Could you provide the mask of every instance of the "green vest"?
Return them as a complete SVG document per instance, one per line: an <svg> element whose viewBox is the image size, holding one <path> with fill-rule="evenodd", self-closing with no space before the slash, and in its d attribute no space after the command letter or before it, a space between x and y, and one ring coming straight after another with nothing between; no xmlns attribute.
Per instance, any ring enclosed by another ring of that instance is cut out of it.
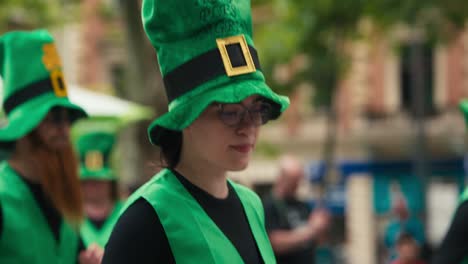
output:
<svg viewBox="0 0 468 264"><path fill-rule="evenodd" d="M55 239L53 234L46 220L28 187L6 161L0 162L0 201L3 217L3 228L0 237L0 263L5 264L18 264L22 263L35 264L75 264L77 261L78 239L78 235L69 225L64 222L61 224L59 244Z"/></svg>
<svg viewBox="0 0 468 264"><path fill-rule="evenodd" d="M82 225L80 231L81 236L86 247L88 247L91 243L95 243L104 248L109 238L113 228L120 214L119 214L122 207L122 202L118 201L115 205L112 211L105 221L103 225L100 229L97 229L93 223L88 219L85 220Z"/></svg>
<svg viewBox="0 0 468 264"><path fill-rule="evenodd" d="M138 190L130 197L126 205L130 205L140 197L146 199L154 208L160 219L176 262L180 264L221 264L238 264L244 262L235 247L180 182L170 170L164 169ZM263 208L259 198L255 193L243 186L230 182L240 199L246 213L247 219L260 252L265 264L272 264L276 263L274 255L265 229Z"/></svg>

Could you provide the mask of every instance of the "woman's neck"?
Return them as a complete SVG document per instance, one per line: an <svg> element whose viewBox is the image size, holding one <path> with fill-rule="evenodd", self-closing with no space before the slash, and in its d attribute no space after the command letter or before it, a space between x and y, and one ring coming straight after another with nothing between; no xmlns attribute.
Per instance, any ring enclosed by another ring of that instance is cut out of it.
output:
<svg viewBox="0 0 468 264"><path fill-rule="evenodd" d="M208 166L203 166L203 164L197 163L192 163L181 161L174 169L182 175L193 184L197 186L215 197L221 199L228 197L228 191L226 171L220 170L214 170ZM194 167L193 164L197 164Z"/></svg>

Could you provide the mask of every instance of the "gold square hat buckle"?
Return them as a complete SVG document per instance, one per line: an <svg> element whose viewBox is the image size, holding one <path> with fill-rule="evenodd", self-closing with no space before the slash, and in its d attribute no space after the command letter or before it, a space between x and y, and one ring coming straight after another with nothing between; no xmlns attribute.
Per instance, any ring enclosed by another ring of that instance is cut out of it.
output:
<svg viewBox="0 0 468 264"><path fill-rule="evenodd" d="M88 151L85 156L85 167L90 170L100 170L103 168L104 164L103 165L104 162L102 153L99 151Z"/></svg>
<svg viewBox="0 0 468 264"><path fill-rule="evenodd" d="M249 49L244 35L236 35L238 36L233 36L225 38L216 39L217 45L220 52L224 67L228 76L235 76L255 72L256 70L254 62ZM240 46L246 65L238 66L235 67L233 66L227 50L227 45L237 44Z"/></svg>

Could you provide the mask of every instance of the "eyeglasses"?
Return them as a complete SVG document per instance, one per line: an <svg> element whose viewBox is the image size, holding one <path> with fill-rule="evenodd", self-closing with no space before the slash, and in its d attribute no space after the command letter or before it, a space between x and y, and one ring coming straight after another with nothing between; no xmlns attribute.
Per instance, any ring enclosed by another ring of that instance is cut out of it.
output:
<svg viewBox="0 0 468 264"><path fill-rule="evenodd" d="M250 121L256 126L260 126L267 123L272 118L273 108L271 104L263 101L259 101L248 107L247 107L242 104L227 104L217 103L216 105L218 108L218 115L221 121L226 125L230 127L237 127L243 122L247 112L249 113Z"/></svg>
<svg viewBox="0 0 468 264"><path fill-rule="evenodd" d="M55 125L67 124L70 123L70 119L68 111L66 109L58 107L59 108L54 108L51 110L50 110L49 114L46 118L45 121L49 122Z"/></svg>

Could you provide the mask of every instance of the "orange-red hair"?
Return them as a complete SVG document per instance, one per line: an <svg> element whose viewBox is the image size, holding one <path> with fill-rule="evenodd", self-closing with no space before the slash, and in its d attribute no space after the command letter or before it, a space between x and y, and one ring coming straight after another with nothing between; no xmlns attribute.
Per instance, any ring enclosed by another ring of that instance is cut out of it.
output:
<svg viewBox="0 0 468 264"><path fill-rule="evenodd" d="M57 150L48 149L34 130L30 135L33 146L33 154L35 164L38 169L38 174L41 179L41 185L46 195L50 198L52 203L59 211L66 220L75 226L80 223L84 215L83 211L82 198L78 173L78 163L71 141L67 146Z"/></svg>

